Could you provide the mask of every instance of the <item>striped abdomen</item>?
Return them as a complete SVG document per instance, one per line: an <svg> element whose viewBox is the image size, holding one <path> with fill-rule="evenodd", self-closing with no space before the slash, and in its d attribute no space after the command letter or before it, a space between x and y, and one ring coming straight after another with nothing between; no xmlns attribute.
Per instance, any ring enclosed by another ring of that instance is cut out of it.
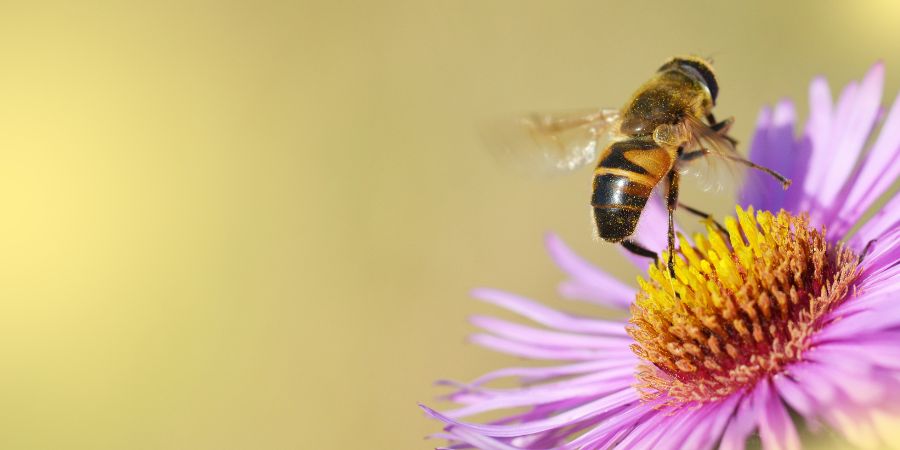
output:
<svg viewBox="0 0 900 450"><path fill-rule="evenodd" d="M635 230L642 211L653 189L672 167L675 157L674 152L660 147L650 138L634 138L628 140L615 142L608 147L601 158L594 175L592 203L598 235L604 240L618 242L632 235Z"/></svg>

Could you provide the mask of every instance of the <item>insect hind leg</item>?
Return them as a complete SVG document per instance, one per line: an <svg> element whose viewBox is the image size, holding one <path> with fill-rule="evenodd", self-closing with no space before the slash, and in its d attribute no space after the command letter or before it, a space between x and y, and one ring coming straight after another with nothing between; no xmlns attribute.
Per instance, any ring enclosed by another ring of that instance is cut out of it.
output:
<svg viewBox="0 0 900 450"><path fill-rule="evenodd" d="M729 236L727 229L720 223L714 219L714 217L710 214L689 206L681 202L678 202L677 207L684 210L689 213L702 218L710 221L716 226L718 230L725 234L727 236Z"/></svg>
<svg viewBox="0 0 900 450"><path fill-rule="evenodd" d="M655 263L658 259L658 256L656 252L650 250L636 242L629 239L627 239L620 242L623 247L630 252L639 256L650 258L654 260Z"/></svg>

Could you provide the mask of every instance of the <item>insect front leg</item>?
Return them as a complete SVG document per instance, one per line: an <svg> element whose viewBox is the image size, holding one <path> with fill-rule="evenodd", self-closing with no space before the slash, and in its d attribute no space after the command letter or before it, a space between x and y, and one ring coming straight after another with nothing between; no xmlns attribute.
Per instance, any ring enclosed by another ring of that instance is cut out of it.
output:
<svg viewBox="0 0 900 450"><path fill-rule="evenodd" d="M790 179L771 169L754 163L735 154L730 154L714 153L704 148L695 151L684 153L679 156L679 161L684 162L689 162L702 157L713 156L722 158L736 162L754 169L759 170L771 176L780 182L786 191L792 183Z"/></svg>
<svg viewBox="0 0 900 450"><path fill-rule="evenodd" d="M757 164L736 155L726 155L719 155L724 158L747 166L754 169L759 170L771 176L777 180L782 184L784 190L787 190L790 186L792 182L790 179L771 169Z"/></svg>
<svg viewBox="0 0 900 450"><path fill-rule="evenodd" d="M717 122L714 115L710 113L706 115L706 119L711 129L721 135L725 139L729 141L733 146L739 142L727 134L734 122L733 117L730 117L720 122Z"/></svg>

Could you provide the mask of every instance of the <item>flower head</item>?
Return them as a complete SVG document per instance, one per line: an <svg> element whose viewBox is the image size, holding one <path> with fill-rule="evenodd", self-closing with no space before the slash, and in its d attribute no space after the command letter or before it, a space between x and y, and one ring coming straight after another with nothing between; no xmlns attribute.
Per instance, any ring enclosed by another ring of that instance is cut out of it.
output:
<svg viewBox="0 0 900 450"><path fill-rule="evenodd" d="M863 225L860 218L889 188L900 173L900 101L895 101L886 117L880 107L884 68L877 63L860 83L850 83L834 105L824 79L813 80L810 92L810 116L803 135L794 137L795 117L793 105L787 100L761 112L749 158L793 178L795 187L785 193L778 183L751 173L740 195L736 218L726 218L724 231L709 225L706 235L680 236L674 278L664 264L651 266L637 292L579 258L554 235L546 239L551 255L570 278L560 285L561 295L631 311L631 319L619 322L567 314L515 295L493 290L476 290L475 296L522 315L540 326L523 325L489 317L474 317L473 322L490 333L473 336L473 342L495 350L537 360L564 361L562 365L500 369L467 384L453 383L459 389L449 397L463 406L441 413L425 408L428 413L448 424L443 435L458 446L490 449L703 448L742 448L751 433L758 433L765 449L800 448L800 441L789 408L813 426L823 421L857 445L876 446L883 414L897 412L900 387L900 305L894 300L900 293L900 195L895 195ZM664 211L659 203L647 204L638 239L660 250L664 247ZM463 420L481 412L515 410L500 420L484 424ZM485 387L489 381L517 377L520 387L502 389ZM865 155L866 143L880 122L881 131Z"/></svg>

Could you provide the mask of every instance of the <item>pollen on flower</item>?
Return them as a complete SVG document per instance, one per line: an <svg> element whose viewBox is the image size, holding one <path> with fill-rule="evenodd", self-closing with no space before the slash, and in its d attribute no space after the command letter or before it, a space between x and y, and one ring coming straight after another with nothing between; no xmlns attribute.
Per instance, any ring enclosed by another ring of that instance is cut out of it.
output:
<svg viewBox="0 0 900 450"><path fill-rule="evenodd" d="M761 379L779 372L787 364L801 359L813 333L822 327L825 314L847 298L857 274L858 257L847 248L828 246L824 230L810 229L806 218L793 216L784 211L774 214L763 210L754 214L752 207L745 211L738 206L736 219L729 217L725 223L727 234L707 223L707 236L696 235L693 247L679 234L680 246L675 259L675 278L671 277L666 265L667 255L649 269L649 280L639 279L640 290L631 308L632 316L628 332L636 340L631 349L646 362L639 369L639 389L646 400L665 397L669 405L716 400L751 386Z"/></svg>

